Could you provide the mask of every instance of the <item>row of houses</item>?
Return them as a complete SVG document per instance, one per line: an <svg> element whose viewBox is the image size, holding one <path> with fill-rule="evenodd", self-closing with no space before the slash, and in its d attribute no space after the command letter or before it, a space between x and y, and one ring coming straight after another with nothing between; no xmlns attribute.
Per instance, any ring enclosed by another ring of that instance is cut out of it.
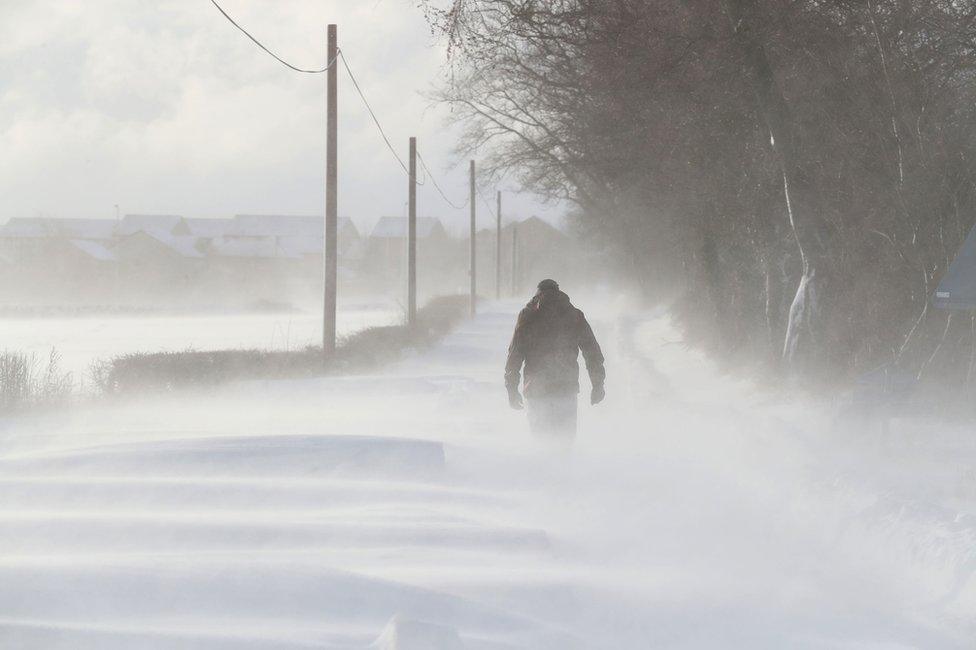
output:
<svg viewBox="0 0 976 650"><path fill-rule="evenodd" d="M13 218L0 228L0 285L7 303L83 302L88 303L116 302L173 306L240 306L259 302L298 303L315 299L321 294L323 259L324 225L322 217L308 216L240 214L230 218L186 218L178 215L129 214L120 219ZM405 274L407 219L399 217L382 217L365 237L350 218L339 219L337 244L340 275L346 293L375 293L398 288ZM427 295L459 290L466 286L467 245L450 236L438 218L417 218L419 281ZM526 259L542 258L564 247L565 236L541 220L534 218L523 222L523 246L530 247ZM477 240L479 251L490 238L480 233Z"/></svg>
<svg viewBox="0 0 976 650"><path fill-rule="evenodd" d="M12 218L0 230L0 241L5 252L22 257L50 251L52 246L75 248L99 261L123 259L129 247L156 249L158 253L189 259L208 257L300 259L310 255L321 255L324 230L323 220L317 217L279 215L237 215L232 218L186 218L176 215L130 214L119 220L47 218ZM343 256L359 256L362 237L350 218L339 219L338 247ZM377 229L388 219L382 219Z"/></svg>

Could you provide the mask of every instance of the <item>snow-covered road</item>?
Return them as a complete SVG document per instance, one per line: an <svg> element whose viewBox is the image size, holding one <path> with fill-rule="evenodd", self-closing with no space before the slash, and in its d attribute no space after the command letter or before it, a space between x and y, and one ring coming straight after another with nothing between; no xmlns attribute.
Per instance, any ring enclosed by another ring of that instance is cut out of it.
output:
<svg viewBox="0 0 976 650"><path fill-rule="evenodd" d="M610 309L594 325L608 355L608 401L596 409L582 405L580 437L571 451L530 439L522 414L508 410L500 376L516 304L489 307L433 349L416 353L377 376L237 384L207 395L169 397L98 407L67 415L0 422L0 648L130 649L189 648L453 650L610 648L820 648L850 650L971 648L976 637L976 488L967 464L957 460L964 438L944 435L940 455L907 434L880 453L874 435L844 437L830 429L828 408L784 401L720 373L701 356L684 348L662 314L620 318Z"/></svg>

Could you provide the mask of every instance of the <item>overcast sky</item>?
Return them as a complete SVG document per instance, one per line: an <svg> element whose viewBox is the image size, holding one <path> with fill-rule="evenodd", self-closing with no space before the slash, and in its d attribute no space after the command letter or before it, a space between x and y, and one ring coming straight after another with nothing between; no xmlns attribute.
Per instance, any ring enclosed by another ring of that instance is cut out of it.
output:
<svg viewBox="0 0 976 650"><path fill-rule="evenodd" d="M237 213L321 214L324 209L325 76L294 73L261 51L218 13L209 0L30 0L0 0L0 223L17 216L113 217L116 203L124 213L173 213L188 216L227 216ZM324 66L326 24L338 23L340 45L394 145L405 153L409 135L417 135L421 151L449 196L458 203L466 197L466 167L452 159L452 130L446 126L446 111L422 96L439 82L447 61L415 0L218 0L227 12L272 50L299 67L315 68ZM368 227L381 215L405 215L406 178L375 130L344 72L340 73L340 213ZM467 214L448 207L429 183L418 189L419 214L440 217L454 230L466 223ZM561 209L537 204L530 196L507 196L505 212L558 219ZM478 208L486 226L489 218L483 202Z"/></svg>

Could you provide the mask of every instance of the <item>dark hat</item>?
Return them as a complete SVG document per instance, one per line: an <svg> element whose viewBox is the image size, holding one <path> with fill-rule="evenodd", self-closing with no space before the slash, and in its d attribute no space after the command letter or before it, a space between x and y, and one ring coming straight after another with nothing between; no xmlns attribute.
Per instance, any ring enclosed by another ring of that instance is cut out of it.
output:
<svg viewBox="0 0 976 650"><path fill-rule="evenodd" d="M537 286L538 290L543 291L555 291L559 289L559 285L555 281L551 279L544 279Z"/></svg>

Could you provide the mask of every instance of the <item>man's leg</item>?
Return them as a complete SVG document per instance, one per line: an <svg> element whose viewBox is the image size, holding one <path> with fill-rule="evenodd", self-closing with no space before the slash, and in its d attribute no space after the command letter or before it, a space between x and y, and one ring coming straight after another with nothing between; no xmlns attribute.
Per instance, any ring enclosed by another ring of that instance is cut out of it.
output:
<svg viewBox="0 0 976 650"><path fill-rule="evenodd" d="M548 407L548 397L525 397L526 408L530 431L535 434L544 434L548 433L549 422Z"/></svg>
<svg viewBox="0 0 976 650"><path fill-rule="evenodd" d="M528 416L531 431L536 434L551 435L573 438L577 430L577 395L573 394L563 395L531 397L526 400Z"/></svg>
<svg viewBox="0 0 976 650"><path fill-rule="evenodd" d="M577 394L570 394L553 397L551 418L552 420L552 432L557 435L570 438L574 438L577 432Z"/></svg>

